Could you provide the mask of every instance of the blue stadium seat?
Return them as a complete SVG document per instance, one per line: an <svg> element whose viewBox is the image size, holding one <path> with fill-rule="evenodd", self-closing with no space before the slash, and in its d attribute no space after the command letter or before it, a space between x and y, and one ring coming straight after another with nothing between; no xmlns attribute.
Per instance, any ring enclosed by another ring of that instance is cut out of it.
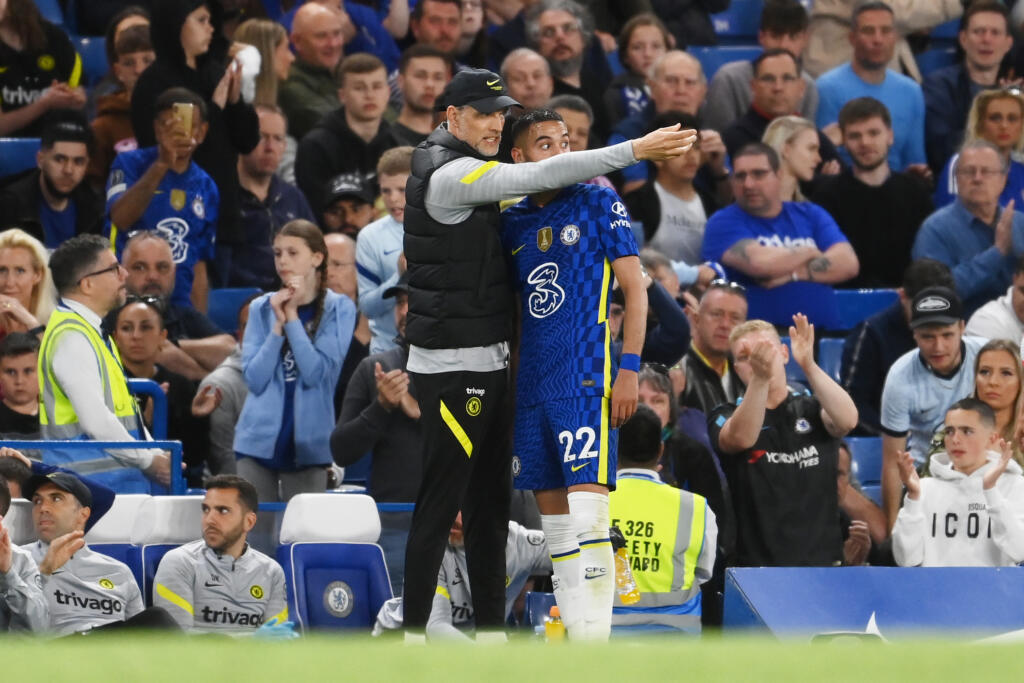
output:
<svg viewBox="0 0 1024 683"><path fill-rule="evenodd" d="M257 288L222 288L210 290L208 298L208 308L207 315L216 325L229 334L234 334L238 325L238 314L242 304L246 299L253 295L262 292Z"/></svg>
<svg viewBox="0 0 1024 683"><path fill-rule="evenodd" d="M58 26L64 25L64 14L59 4L58 0L33 0L41 15L42 18Z"/></svg>
<svg viewBox="0 0 1024 683"><path fill-rule="evenodd" d="M281 4L281 0L262 0L263 7L268 19L279 23L284 14Z"/></svg>
<svg viewBox="0 0 1024 683"><path fill-rule="evenodd" d="M382 604L393 596L389 576L381 547L377 543L382 527L374 500L367 495L301 494L292 498L286 507L276 556L285 573L291 619L304 631L312 629L370 629Z"/></svg>
<svg viewBox="0 0 1024 683"><path fill-rule="evenodd" d="M36 155L40 146L40 138L0 138L0 178L14 174L37 166Z"/></svg>
<svg viewBox="0 0 1024 683"><path fill-rule="evenodd" d="M880 484L882 471L882 437L847 437L846 441L850 448L852 459L852 471L863 486Z"/></svg>
<svg viewBox="0 0 1024 683"><path fill-rule="evenodd" d="M128 565L141 588L143 582L143 574L140 548L131 543L131 534L140 509L151 496L144 494L119 494L115 499L110 509L86 534L85 539L92 550L111 557Z"/></svg>
<svg viewBox="0 0 1024 683"><path fill-rule="evenodd" d="M725 11L711 15L714 29L720 41L733 42L742 41L755 42L758 33L763 2L759 0L733 0Z"/></svg>
<svg viewBox="0 0 1024 683"><path fill-rule="evenodd" d="M932 39L936 41L945 41L951 43L957 41L958 37L960 21L958 18L939 25L934 28L930 34Z"/></svg>
<svg viewBox="0 0 1024 683"><path fill-rule="evenodd" d="M818 365L837 382L840 382L840 377L841 359L844 340L836 338L821 338L818 343Z"/></svg>
<svg viewBox="0 0 1024 683"><path fill-rule="evenodd" d="M922 75L926 76L937 70L956 63L956 53L955 48L943 48L933 49L917 54L915 58Z"/></svg>
<svg viewBox="0 0 1024 683"><path fill-rule="evenodd" d="M880 506L882 505L881 492L881 488L880 484L870 485L862 486L862 494L876 504Z"/></svg>
<svg viewBox="0 0 1024 683"><path fill-rule="evenodd" d="M369 481L372 465L372 453L368 453L354 463L345 467L344 480L344 484L365 484Z"/></svg>
<svg viewBox="0 0 1024 683"><path fill-rule="evenodd" d="M887 308L898 300L898 295L895 289L866 289L848 290L838 289L836 293L839 312L840 324L839 330L847 330L851 329L864 319Z"/></svg>
<svg viewBox="0 0 1024 683"><path fill-rule="evenodd" d="M786 376L788 384L798 384L807 387L808 381L802 369L795 361L792 354L791 339L787 336L781 336L782 343L786 345L790 352L788 360L785 367L786 371Z"/></svg>
<svg viewBox="0 0 1024 683"><path fill-rule="evenodd" d="M73 39L74 46L81 58L83 67L83 84L87 86L95 85L109 72L105 44L105 37L100 37L81 37Z"/></svg>
<svg viewBox="0 0 1024 683"><path fill-rule="evenodd" d="M199 539L201 535L201 498L196 496L154 496L140 504L132 530L130 542L138 548L141 576L139 584L146 606L152 605L153 579L160 561L167 552L183 544Z"/></svg>
<svg viewBox="0 0 1024 683"><path fill-rule="evenodd" d="M731 46L692 47L687 51L700 61L706 78L710 81L719 68L730 62L744 60L750 61L757 57L762 51L762 47L755 45L751 46L745 45L741 46L737 45Z"/></svg>
<svg viewBox="0 0 1024 683"><path fill-rule="evenodd" d="M527 591L525 598L525 604L523 618L523 626L531 629L544 623L545 618L549 615L550 608L556 604L555 597L552 593Z"/></svg>
<svg viewBox="0 0 1024 683"><path fill-rule="evenodd" d="M619 75L624 72L624 67L620 59L618 49L606 54L606 58L613 75L613 77Z"/></svg>

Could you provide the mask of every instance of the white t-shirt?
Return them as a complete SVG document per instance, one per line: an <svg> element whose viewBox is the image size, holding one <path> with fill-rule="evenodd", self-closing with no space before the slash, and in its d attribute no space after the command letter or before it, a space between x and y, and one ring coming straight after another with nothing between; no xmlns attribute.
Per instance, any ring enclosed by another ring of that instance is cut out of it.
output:
<svg viewBox="0 0 1024 683"><path fill-rule="evenodd" d="M921 359L919 350L915 348L897 359L888 372L883 390L881 408L881 425L884 431L894 435L908 434L908 449L918 466L925 462L933 433L942 422L949 407L957 401L971 395L974 388L974 366L977 353L987 340L977 337L963 336L963 360L956 374L948 378L939 377L930 370Z"/></svg>
<svg viewBox="0 0 1024 683"><path fill-rule="evenodd" d="M661 211L661 220L649 244L672 260L694 265L702 262L700 255L707 217L700 197L696 194L692 200L684 200L670 193L656 181L654 185L659 199Z"/></svg>

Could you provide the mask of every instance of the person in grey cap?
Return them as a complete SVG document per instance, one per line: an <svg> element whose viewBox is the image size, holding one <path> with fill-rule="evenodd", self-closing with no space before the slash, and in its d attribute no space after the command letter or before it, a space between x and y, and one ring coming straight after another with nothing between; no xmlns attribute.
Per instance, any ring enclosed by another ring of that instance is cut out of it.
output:
<svg viewBox="0 0 1024 683"><path fill-rule="evenodd" d="M507 109L520 104L507 95L501 76L479 68L458 72L438 99L437 111L444 112L444 121L415 149L406 195L404 250L409 270L409 308L405 333L410 345L407 369L418 393L424 469L406 550L405 611L406 638L410 643L424 640L446 536L461 506L463 514L468 571L471 577L478 640L495 637L504 624L504 543L509 515L511 456L508 447L507 364L514 306L511 285L499 235L499 201L564 187L645 160L659 160L685 153L694 143L696 131L668 128L608 148L560 155L536 163L506 164L495 161Z"/></svg>
<svg viewBox="0 0 1024 683"><path fill-rule="evenodd" d="M13 544L9 532L2 522L10 507L11 499L6 480L0 475L0 634L9 631L43 631L49 622L47 602L42 592L42 580L36 563L28 552Z"/></svg>
<svg viewBox="0 0 1024 683"><path fill-rule="evenodd" d="M64 472L52 472L46 475L38 474L28 479L22 487L23 496L33 502L32 515L38 541L23 547L37 563L41 577L41 586L49 607L48 630L60 635L82 632L105 625L124 621L143 612L144 606L140 591L130 569L123 563L90 550L83 539L85 526L91 515L92 496L88 487L72 474Z"/></svg>
<svg viewBox="0 0 1024 683"><path fill-rule="evenodd" d="M900 357L891 367L886 377L882 395L880 416L883 452L882 489L882 506L891 528L899 511L902 485L898 467L899 452L909 451L919 469L925 465L932 437L938 427L942 425L947 411L957 401L971 395L975 386L974 369L976 356L987 340L964 335L963 305L957 293L945 287L929 287L918 292L911 304L910 325L917 347Z"/></svg>

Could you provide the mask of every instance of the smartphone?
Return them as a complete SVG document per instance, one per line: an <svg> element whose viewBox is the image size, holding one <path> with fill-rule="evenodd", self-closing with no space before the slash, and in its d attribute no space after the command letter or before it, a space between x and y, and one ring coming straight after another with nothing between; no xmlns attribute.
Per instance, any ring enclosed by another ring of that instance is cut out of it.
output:
<svg viewBox="0 0 1024 683"><path fill-rule="evenodd" d="M191 136L193 128L194 104L190 103L174 103L172 106L173 115L181 124L184 131L187 135Z"/></svg>

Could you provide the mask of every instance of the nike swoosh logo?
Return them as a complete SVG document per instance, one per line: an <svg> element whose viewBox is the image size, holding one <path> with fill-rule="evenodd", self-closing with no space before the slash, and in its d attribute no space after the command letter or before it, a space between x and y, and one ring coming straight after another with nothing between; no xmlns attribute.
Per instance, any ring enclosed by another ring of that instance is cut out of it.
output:
<svg viewBox="0 0 1024 683"><path fill-rule="evenodd" d="M500 81L500 79L496 79L492 81L487 81L486 84L488 86L492 86L498 84Z"/></svg>
<svg viewBox="0 0 1024 683"><path fill-rule="evenodd" d="M604 571L600 572L593 572L595 573L587 572L585 575L585 580L589 580L602 577L606 575Z"/></svg>
<svg viewBox="0 0 1024 683"><path fill-rule="evenodd" d="M576 472L590 464L589 462L576 466L572 466L571 469L572 472Z"/></svg>
<svg viewBox="0 0 1024 683"><path fill-rule="evenodd" d="M401 250L400 248L396 248L396 249L389 250L385 250L384 253L385 255L389 255L397 252Z"/></svg>
<svg viewBox="0 0 1024 683"><path fill-rule="evenodd" d="M518 247L511 252L513 256L514 255L518 253L520 251L527 245L523 244Z"/></svg>
<svg viewBox="0 0 1024 683"><path fill-rule="evenodd" d="M204 581L204 586L207 588L217 587L221 587L221 584L217 583L213 583L207 582Z"/></svg>

